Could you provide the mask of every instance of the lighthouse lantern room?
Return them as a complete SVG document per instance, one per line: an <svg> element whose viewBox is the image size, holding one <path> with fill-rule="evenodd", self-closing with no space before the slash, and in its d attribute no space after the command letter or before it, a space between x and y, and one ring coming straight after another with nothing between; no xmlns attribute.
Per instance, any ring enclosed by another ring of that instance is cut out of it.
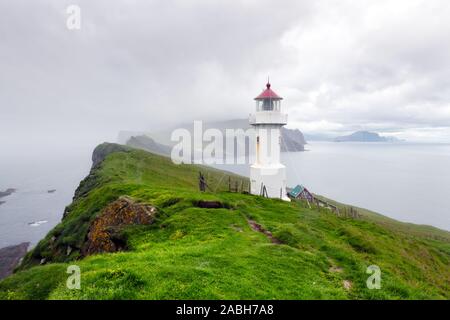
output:
<svg viewBox="0 0 450 320"><path fill-rule="evenodd" d="M287 124L287 114L281 112L281 101L283 98L277 95L271 88L271 84L267 83L266 88L260 95L255 98L256 104L256 112L250 115L250 124L255 128L256 149L255 162L250 166L251 194L262 195L272 198L280 198L289 202L286 191L286 169L284 165L280 163L281 127Z"/></svg>

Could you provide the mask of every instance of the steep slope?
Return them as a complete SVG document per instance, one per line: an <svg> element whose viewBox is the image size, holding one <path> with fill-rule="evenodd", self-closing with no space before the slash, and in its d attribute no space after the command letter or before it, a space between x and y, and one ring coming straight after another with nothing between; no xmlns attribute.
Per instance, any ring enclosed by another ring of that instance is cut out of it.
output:
<svg viewBox="0 0 450 320"><path fill-rule="evenodd" d="M80 185L73 202L67 209L62 222L28 255L19 272L0 282L0 299L252 299L399 299L450 298L449 279L450 241L436 240L426 234L414 235L367 220L338 217L325 209L308 209L301 203L290 203L239 193L227 192L229 179L245 185L247 179L221 171L194 165L174 165L168 158L116 145L105 144L98 147L93 157L97 160L90 174ZM149 224L129 224L120 230L126 251L85 256L82 249L88 238L88 232L94 221L114 202L125 196L135 203L156 209L156 214ZM66 269L73 263L81 268L81 290L66 289ZM366 288L367 268L372 264L381 268L382 287L378 290ZM205 173L210 190L204 194L198 191L198 171Z"/></svg>

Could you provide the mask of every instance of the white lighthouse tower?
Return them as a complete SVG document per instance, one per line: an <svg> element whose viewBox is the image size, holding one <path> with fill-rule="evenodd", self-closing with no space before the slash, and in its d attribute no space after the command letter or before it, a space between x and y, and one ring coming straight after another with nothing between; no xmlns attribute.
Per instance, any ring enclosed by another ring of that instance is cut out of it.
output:
<svg viewBox="0 0 450 320"><path fill-rule="evenodd" d="M250 124L255 128L256 150L255 162L250 166L251 193L257 195L263 195L272 198L279 198L289 201L286 192L286 169L284 165L280 163L281 127L287 124L287 114L281 112L281 102L282 98L273 91L269 82L268 82L265 89L260 95L255 98L256 102L256 112L250 116Z"/></svg>

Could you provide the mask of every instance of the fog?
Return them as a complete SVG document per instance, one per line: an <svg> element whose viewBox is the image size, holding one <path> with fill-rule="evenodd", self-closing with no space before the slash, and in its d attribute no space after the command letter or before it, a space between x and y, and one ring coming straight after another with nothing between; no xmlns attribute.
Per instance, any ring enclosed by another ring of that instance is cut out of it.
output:
<svg viewBox="0 0 450 320"><path fill-rule="evenodd" d="M17 157L70 148L74 151L88 149L105 140L115 141L119 130L150 131L193 120L219 120L247 117L254 107L252 100L263 88L269 75L274 90L285 98L282 106L289 114L289 125L308 133L340 134L363 129L417 141L450 142L450 18L450 5L447 0L347 1L185 1L48 1L0 0L0 140L2 156ZM66 8L73 3L81 7L81 29L68 30Z"/></svg>

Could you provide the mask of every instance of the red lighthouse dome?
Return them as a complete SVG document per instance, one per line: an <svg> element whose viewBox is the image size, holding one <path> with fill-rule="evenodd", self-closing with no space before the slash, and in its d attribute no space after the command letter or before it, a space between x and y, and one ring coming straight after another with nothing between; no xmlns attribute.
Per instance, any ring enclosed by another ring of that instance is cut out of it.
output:
<svg viewBox="0 0 450 320"><path fill-rule="evenodd" d="M258 96L254 99L257 100L267 100L265 99L274 100L282 100L283 98L276 94L271 88L271 84L268 82L266 85L266 89Z"/></svg>

